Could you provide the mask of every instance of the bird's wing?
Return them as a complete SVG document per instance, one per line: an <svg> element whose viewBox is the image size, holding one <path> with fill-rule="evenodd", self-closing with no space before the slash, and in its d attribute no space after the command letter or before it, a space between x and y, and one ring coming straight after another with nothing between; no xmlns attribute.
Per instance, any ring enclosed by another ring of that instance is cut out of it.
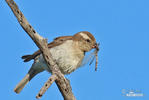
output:
<svg viewBox="0 0 149 100"><path fill-rule="evenodd" d="M48 44L48 48L51 48L59 45L63 43L68 40L72 40L72 36L61 36L63 37L58 37L54 39L54 41ZM22 56L22 59L24 59L24 62L27 62L33 59L42 53L40 52L42 51L38 50L31 55L26 55Z"/></svg>

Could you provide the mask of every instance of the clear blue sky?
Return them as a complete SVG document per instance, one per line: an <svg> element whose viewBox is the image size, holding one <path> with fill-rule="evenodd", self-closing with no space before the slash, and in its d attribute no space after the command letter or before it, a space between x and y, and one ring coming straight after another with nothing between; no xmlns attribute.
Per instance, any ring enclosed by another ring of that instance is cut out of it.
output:
<svg viewBox="0 0 149 100"><path fill-rule="evenodd" d="M19 7L33 27L36 29L39 34L45 37L50 41L54 38L58 36L67 35L72 35L80 31L88 31L92 33L96 38L99 43L100 41L99 64L100 69L96 73L94 70L94 64L90 67L87 65L77 70L70 75L66 76L70 79L73 91L77 99L78 100L149 100L149 32L149 0L43 0L45 1L39 0L15 0L19 6ZM24 89L19 95L15 94L13 91L13 89L18 82L23 78L29 69L32 63L32 61L28 63L24 63L20 57L25 54L30 54L38 49L33 42L20 26L17 21L10 9L7 5L4 0L0 0L0 31L1 35L0 44L1 48L0 51L1 55L0 60L1 64L0 77L1 80L0 85L1 100L35 100L35 97L38 92L50 75L46 72L44 72L35 77ZM62 100L62 97L56 85L54 83L44 95L40 100ZM124 88L127 92L132 89L141 91L145 96L143 97L130 97L122 96L122 91Z"/></svg>

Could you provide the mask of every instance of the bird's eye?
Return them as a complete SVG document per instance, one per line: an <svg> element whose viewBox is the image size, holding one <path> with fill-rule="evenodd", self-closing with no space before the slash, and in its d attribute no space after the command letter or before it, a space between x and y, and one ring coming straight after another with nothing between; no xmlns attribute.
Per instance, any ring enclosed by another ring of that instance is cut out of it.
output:
<svg viewBox="0 0 149 100"><path fill-rule="evenodd" d="M86 41L90 43L91 42L88 38Z"/></svg>

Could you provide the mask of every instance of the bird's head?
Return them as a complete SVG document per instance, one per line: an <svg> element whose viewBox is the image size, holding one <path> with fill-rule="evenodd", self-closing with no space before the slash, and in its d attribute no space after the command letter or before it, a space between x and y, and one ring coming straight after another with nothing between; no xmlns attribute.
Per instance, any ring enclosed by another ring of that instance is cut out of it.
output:
<svg viewBox="0 0 149 100"><path fill-rule="evenodd" d="M90 32L86 31L82 31L77 33L73 36L74 41L76 41L76 42L79 47L83 52L87 52L94 48L98 51L99 50L98 45L96 42L96 40L92 34Z"/></svg>

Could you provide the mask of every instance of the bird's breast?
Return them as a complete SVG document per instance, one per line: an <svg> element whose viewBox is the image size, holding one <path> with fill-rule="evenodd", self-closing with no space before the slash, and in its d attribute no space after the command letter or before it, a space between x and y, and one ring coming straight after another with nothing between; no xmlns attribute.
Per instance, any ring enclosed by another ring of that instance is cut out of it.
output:
<svg viewBox="0 0 149 100"><path fill-rule="evenodd" d="M69 40L64 43L60 45L53 48L50 48L50 51L52 55L52 57L56 62L58 65L58 66L63 74L68 74L72 72L79 67L81 63L84 56L83 51L82 53L79 49L75 48L72 40ZM42 54L39 58L39 61L43 63L44 64L46 65L44 66L46 70L48 70L49 72L48 67L45 63L44 59L43 60Z"/></svg>

